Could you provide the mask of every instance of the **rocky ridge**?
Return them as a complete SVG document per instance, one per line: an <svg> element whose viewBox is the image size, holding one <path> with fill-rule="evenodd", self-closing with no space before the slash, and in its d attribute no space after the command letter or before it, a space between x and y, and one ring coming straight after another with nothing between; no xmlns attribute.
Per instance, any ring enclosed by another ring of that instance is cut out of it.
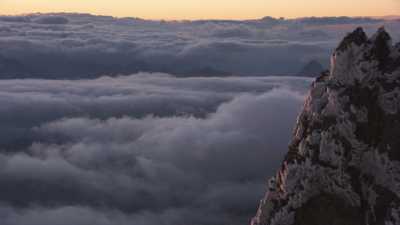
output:
<svg viewBox="0 0 400 225"><path fill-rule="evenodd" d="M325 72L313 83L302 112L299 116L288 152L276 176L269 180L267 193L261 201L257 214L251 221L251 225L400 225L400 43L393 45L390 35L382 27L369 39L362 28L358 28L345 37L332 55L330 72Z"/></svg>

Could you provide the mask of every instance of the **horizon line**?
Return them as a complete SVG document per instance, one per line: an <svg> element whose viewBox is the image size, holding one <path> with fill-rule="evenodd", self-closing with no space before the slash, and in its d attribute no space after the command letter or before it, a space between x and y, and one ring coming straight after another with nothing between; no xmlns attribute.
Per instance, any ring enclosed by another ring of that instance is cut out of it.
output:
<svg viewBox="0 0 400 225"><path fill-rule="evenodd" d="M267 15L262 17L241 19L240 18L234 19L236 18L209 18L187 19L179 19L147 18L131 16L117 16L111 15L81 12L70 12L66 11L64 12L34 12L26 13L4 14L0 14L0 16L8 17L19 16L23 16L46 15L60 15L64 14L75 15L84 15L104 17L111 17L117 19L134 19L152 21L165 21L169 22L192 21L206 21L210 20L221 21L248 21L261 20L267 18L279 19L288 20L294 20L310 18L365 18L389 20L395 20L400 19L400 15L391 14L379 16L356 16L358 15L350 16L346 15L334 16L326 15L328 16L313 16L289 17L282 16L278 17L270 16Z"/></svg>

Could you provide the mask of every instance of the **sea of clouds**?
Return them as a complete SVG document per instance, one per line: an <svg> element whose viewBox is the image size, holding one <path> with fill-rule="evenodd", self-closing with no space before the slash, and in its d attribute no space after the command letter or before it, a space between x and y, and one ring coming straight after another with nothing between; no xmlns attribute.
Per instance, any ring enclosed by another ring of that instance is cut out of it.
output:
<svg viewBox="0 0 400 225"><path fill-rule="evenodd" d="M311 80L306 78L254 77L206 78L178 78L165 74L151 74L142 73L123 77L105 77L89 80L43 80L39 79L7 80L0 81L0 216L2 225L103 225L122 225L126 224L145 225L168 225L191 224L195 225L246 224L254 213L265 189L266 179L273 174L286 152L293 126Z"/></svg>
<svg viewBox="0 0 400 225"><path fill-rule="evenodd" d="M400 36L400 22L395 20L356 18L307 18L291 20L268 18L243 21L151 21L134 18L118 18L80 14L34 14L22 16L0 16L0 225L11 225L232 225L247 224L256 211L258 201L265 191L267 178L274 174L286 152L296 118L312 80L308 78L279 76L296 74L312 60L326 67L330 53L344 34L357 26L362 26L370 33L383 24L397 40Z"/></svg>
<svg viewBox="0 0 400 225"><path fill-rule="evenodd" d="M80 14L32 14L23 16L0 16L0 78L30 77L53 78L86 78L107 75L132 74L140 71L155 72L162 72L184 76L207 75L236 75L247 76L270 75L296 75L311 61L318 61L323 67L328 68L329 56L332 50L346 33L361 25L370 33L384 25L397 40L400 36L400 20L336 17L327 18L279 19L267 17L259 20L233 21L204 20L200 21L153 21L134 18L118 18Z"/></svg>

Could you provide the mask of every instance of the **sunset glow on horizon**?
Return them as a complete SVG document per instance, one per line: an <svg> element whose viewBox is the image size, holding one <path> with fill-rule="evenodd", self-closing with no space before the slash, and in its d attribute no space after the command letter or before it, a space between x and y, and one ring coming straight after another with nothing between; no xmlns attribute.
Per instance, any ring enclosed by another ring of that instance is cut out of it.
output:
<svg viewBox="0 0 400 225"><path fill-rule="evenodd" d="M166 1L154 0L138 1L116 0L113 1L105 0L3 0L0 3L0 14L5 15L25 14L32 13L71 12L88 13L100 15L109 15L117 17L138 17L146 19L165 19L170 20L179 19L252 19L267 16L292 18L310 16L373 16L396 15L400 14L400 0L381 0L378 5L376 0L352 0L351 2L344 0L329 1L311 0L248 0L245 4L243 0L174 0Z"/></svg>

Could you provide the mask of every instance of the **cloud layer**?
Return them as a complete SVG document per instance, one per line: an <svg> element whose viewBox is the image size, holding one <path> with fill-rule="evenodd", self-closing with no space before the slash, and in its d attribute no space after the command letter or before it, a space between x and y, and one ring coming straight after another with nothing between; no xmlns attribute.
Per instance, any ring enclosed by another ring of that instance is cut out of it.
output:
<svg viewBox="0 0 400 225"><path fill-rule="evenodd" d="M115 78L103 77L92 80L4 80L0 82L0 123L2 127L0 135L0 216L4 225L105 224L165 225L190 224L208 225L221 224L246 224L254 212L265 185L265 178L272 174L284 154L297 113L300 109L310 80L301 78L256 77L240 78L177 78L164 74L142 74Z"/></svg>
<svg viewBox="0 0 400 225"><path fill-rule="evenodd" d="M202 75L295 75L312 60L317 61L327 68L329 54L343 35L361 25L370 31L375 31L377 27L385 25L395 38L399 38L400 22L368 19L364 18L308 18L293 20L276 19L267 17L259 20L237 21L182 21L176 22L150 21L133 18L117 18L79 14L32 14L34 15L8 17L4 16L0 17L0 78L30 77L59 78L80 78L97 77L103 75L131 74L139 71L164 72L185 76Z"/></svg>

